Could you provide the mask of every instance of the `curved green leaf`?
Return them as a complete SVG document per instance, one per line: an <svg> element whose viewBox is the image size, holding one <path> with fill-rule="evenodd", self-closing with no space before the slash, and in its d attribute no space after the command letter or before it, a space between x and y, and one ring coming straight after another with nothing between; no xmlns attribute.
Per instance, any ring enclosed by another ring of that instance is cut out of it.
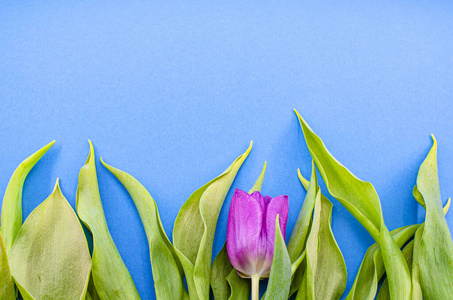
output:
<svg viewBox="0 0 453 300"><path fill-rule="evenodd" d="M360 180L354 175L331 155L320 138L316 135L302 117L295 111L298 118L309 150L328 188L330 194L338 200L367 230L375 240L379 240L382 215L380 202L377 194L371 183Z"/></svg>
<svg viewBox="0 0 453 300"><path fill-rule="evenodd" d="M379 300L390 300L390 294L389 290L388 281L386 277L384 281L382 284L377 297L376 299ZM411 269L412 263L412 256L414 241L410 241L403 249L402 252L404 256L409 268ZM413 294L412 299L412 300L419 299L424 299L422 298L414 298Z"/></svg>
<svg viewBox="0 0 453 300"><path fill-rule="evenodd" d="M317 181L316 170L314 166L314 162L312 160L312 167L310 183L304 178L298 168L298 176L301 183L307 191L303 204L290 237L287 247L292 263L292 280L289 295L289 297L297 291L301 285L302 279L305 273L306 263L304 263L306 252L305 253L306 242L312 222L312 216L316 200L316 195L319 189Z"/></svg>
<svg viewBox="0 0 453 300"><path fill-rule="evenodd" d="M11 273L24 299L85 299L90 273L91 261L87 243L82 227L75 213L61 192L57 181L53 193L29 215L20 230L8 257L10 265Z"/></svg>
<svg viewBox="0 0 453 300"><path fill-rule="evenodd" d="M313 211L315 204L316 199L316 195L318 191L318 186L316 174L316 170L314 166L314 162L312 162L312 168L311 177L309 185L307 189L307 193L297 219L287 246L288 252L290 256L292 262L296 261L297 259L302 253L305 248L306 241L307 239L312 218ZM298 174L300 181L305 180L298 169Z"/></svg>
<svg viewBox="0 0 453 300"><path fill-rule="evenodd" d="M231 290L231 294L229 298L227 299L232 300L248 300L250 295L250 280L244 279L240 277L237 273L235 269L233 269L227 277L227 280L230 286Z"/></svg>
<svg viewBox="0 0 453 300"><path fill-rule="evenodd" d="M15 288L13 280L11 275L5 248L0 230L0 299L8 300L12 300L16 298Z"/></svg>
<svg viewBox="0 0 453 300"><path fill-rule="evenodd" d="M54 140L24 160L15 170L9 182L4 195L1 213L1 225L2 223L1 231L5 245L6 253L9 253L17 234L19 231L22 224L22 192L25 179L33 167L55 142Z"/></svg>
<svg viewBox="0 0 453 300"><path fill-rule="evenodd" d="M214 260L211 272L211 285L214 295L214 299L218 300L237 299L237 300L242 299L248 300L250 289L250 280L241 278L234 269L230 262L225 244ZM261 189L266 169L267 163L265 162L262 170L253 187L247 192L250 194L256 191L260 191Z"/></svg>
<svg viewBox="0 0 453 300"><path fill-rule="evenodd" d="M229 259L225 243L224 245L214 260L212 267L211 274L211 286L215 300L228 300L231 294L231 289L229 284L227 280L228 275L233 271L236 272L231 264Z"/></svg>
<svg viewBox="0 0 453 300"><path fill-rule="evenodd" d="M385 270L381 252L377 243L376 243L369 247L363 259L353 285L346 299L374 299L376 295L379 281L385 273ZM391 233L398 246L401 247L411 239L412 239L416 231L420 225L416 224L395 229Z"/></svg>
<svg viewBox="0 0 453 300"><path fill-rule="evenodd" d="M190 299L209 299L212 250L215 230L218 217L225 198L239 169L251 150L252 142L245 153L237 158L223 173L194 192L186 201L180 210L175 221L173 236L174 247L183 267L189 291Z"/></svg>
<svg viewBox="0 0 453 300"><path fill-rule="evenodd" d="M77 212L81 220L91 232L93 236L92 273L93 282L100 299L113 299L117 298L140 299L140 298L130 274L121 257L110 234L104 213L100 196L96 171L94 150L91 141L89 141L90 151L85 164L80 170L76 201L76 206Z"/></svg>
<svg viewBox="0 0 453 300"><path fill-rule="evenodd" d="M146 233L149 245L150 257L156 294L156 299L185 299L186 293L184 287L182 269L173 247L168 238L162 225L156 203L144 186L140 182L130 175L105 163L101 157L101 162L122 184L128 192L133 200L138 211Z"/></svg>
<svg viewBox="0 0 453 300"><path fill-rule="evenodd" d="M335 197L365 228L380 246L382 250L382 255L386 271L389 278L389 285L392 298L404 300L410 299L411 293L411 279L409 271L403 255L400 249L390 234L384 223L379 198L372 184L359 179L333 157L327 149L322 141L312 130L301 116L296 111L308 148L322 176L331 195Z"/></svg>
<svg viewBox="0 0 453 300"><path fill-rule="evenodd" d="M437 164L437 143L433 135L433 145L426 158L420 168L417 179L417 187L424 200L426 211L426 215L424 227L420 229L420 238L414 242L414 263L418 265L419 269L420 283L424 299L449 299L453 294L453 241L443 211L440 195Z"/></svg>
<svg viewBox="0 0 453 300"><path fill-rule="evenodd" d="M275 236L274 251L272 263L270 272L268 285L264 299L264 300L268 300L287 299L289 293L291 281L291 262L286 246L285 241L282 235L279 224L279 217L277 214L275 229Z"/></svg>
<svg viewBox="0 0 453 300"><path fill-rule="evenodd" d="M313 222L307 243L306 252L307 265L304 279L297 295L296 299L339 299L343 293L346 286L347 276L347 272L345 262L340 250L334 238L331 228L331 224L332 204L327 198L323 197L319 189L318 189L314 211Z"/></svg>

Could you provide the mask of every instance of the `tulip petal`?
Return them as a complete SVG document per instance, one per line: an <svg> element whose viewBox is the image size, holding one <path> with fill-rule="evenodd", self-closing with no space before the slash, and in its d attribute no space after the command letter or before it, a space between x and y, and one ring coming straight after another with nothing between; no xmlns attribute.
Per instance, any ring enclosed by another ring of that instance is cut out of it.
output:
<svg viewBox="0 0 453 300"><path fill-rule="evenodd" d="M275 220L277 215L279 215L279 224L282 235L285 237L286 231L286 227L288 215L289 203L287 195L281 195L272 199L268 205L266 215L266 227L267 239L269 243L268 249L272 252L273 246L273 238L275 235Z"/></svg>
<svg viewBox="0 0 453 300"><path fill-rule="evenodd" d="M259 273L264 277L268 277L271 265L274 252L275 226L275 220L278 214L279 216L279 222L280 230L284 238L286 231L286 226L288 215L288 206L289 208L288 196L280 195L270 200L270 201L267 207L265 219L265 226L262 230L262 236L261 241L266 244L261 245L261 249L266 249L266 255L261 254L260 260Z"/></svg>
<svg viewBox="0 0 453 300"><path fill-rule="evenodd" d="M259 242L262 229L263 212L262 207L264 199L258 191L252 194L256 196L253 197L243 190L236 189L232 199L229 213L227 235L227 249L230 260L235 269L247 276L250 276L256 273L257 250L259 246Z"/></svg>

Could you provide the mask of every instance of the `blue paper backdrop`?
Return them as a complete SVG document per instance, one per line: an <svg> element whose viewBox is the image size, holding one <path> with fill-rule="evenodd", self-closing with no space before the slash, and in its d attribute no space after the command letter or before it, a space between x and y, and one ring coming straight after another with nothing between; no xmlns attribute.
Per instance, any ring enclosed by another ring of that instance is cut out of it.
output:
<svg viewBox="0 0 453 300"><path fill-rule="evenodd" d="M269 163L262 192L272 195L289 194L290 210L287 234L288 239L305 195L297 179L296 169L309 176L311 161L293 109L297 109L323 139L332 153L360 178L372 182L380 195L386 223L390 229L422 221L424 214L411 195L418 168L431 146L430 134L435 133L439 144L439 167L441 190L444 201L453 194L453 4L449 1L350 1L341 4L336 1L230 1L226 2L206 1L23 1L0 1L0 110L1 122L0 191L2 195L14 169L23 159L54 138L57 142L31 172L24 187L23 208L25 217L50 194L56 178L60 176L62 191L74 207L78 173L88 154L88 138L94 142L97 157L132 174L144 184L158 203L164 227L170 236L178 210L192 192L222 172L254 139L254 147L233 185L246 190L252 186L265 160ZM111 233L143 299L155 299L146 237L133 203L119 183L98 163L100 191ZM373 241L364 228L334 199L333 231L346 260L349 290L366 249ZM214 248L214 256L224 244L230 191L220 216ZM453 213L446 218L453 229Z"/></svg>

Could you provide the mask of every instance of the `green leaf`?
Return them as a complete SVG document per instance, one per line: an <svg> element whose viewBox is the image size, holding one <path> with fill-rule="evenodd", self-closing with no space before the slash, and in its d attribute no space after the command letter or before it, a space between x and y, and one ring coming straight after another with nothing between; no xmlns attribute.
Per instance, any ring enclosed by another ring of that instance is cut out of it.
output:
<svg viewBox="0 0 453 300"><path fill-rule="evenodd" d="M16 298L15 288L13 280L11 275L5 248L0 230L0 299L8 300L12 300Z"/></svg>
<svg viewBox="0 0 453 300"><path fill-rule="evenodd" d="M275 229L275 236L274 251L272 263L271 267L270 272L269 280L264 300L287 299L289 293L291 281L291 262L286 246L285 241L282 235L279 224L279 215L277 215Z"/></svg>
<svg viewBox="0 0 453 300"><path fill-rule="evenodd" d="M85 164L80 170L76 201L76 206L77 212L81 220L91 232L93 236L92 273L93 282L100 299L112 299L120 297L131 299L140 299L140 298L130 274L121 257L110 234L104 213L100 196L96 171L94 150L91 141L89 141L90 151Z"/></svg>
<svg viewBox="0 0 453 300"><path fill-rule="evenodd" d="M217 219L226 196L239 169L251 150L252 142L245 153L237 158L223 173L194 192L186 201L180 210L175 221L173 236L174 247L183 267L189 291L190 299L209 299L211 272L211 261L213 242Z"/></svg>
<svg viewBox="0 0 453 300"><path fill-rule="evenodd" d="M11 273L24 299L85 299L90 273L91 261L87 243L82 227L75 213L61 192L57 179L53 193L28 216L18 234L8 257L10 265Z"/></svg>
<svg viewBox="0 0 453 300"><path fill-rule="evenodd" d="M9 182L4 195L1 213L1 233L3 237L6 253L9 253L17 234L19 231L22 224L22 192L25 179L33 167L39 160L52 146L55 141L51 142L24 160L15 170Z"/></svg>
<svg viewBox="0 0 453 300"><path fill-rule="evenodd" d="M415 239L414 246L414 263L418 265L419 269L420 282L424 299L449 299L453 294L453 241L444 214L441 201L437 165L437 143L433 135L433 145L426 158L420 168L417 178L417 187L424 200L426 211L426 215L424 227L420 229L420 237Z"/></svg>
<svg viewBox="0 0 453 300"><path fill-rule="evenodd" d="M251 194L256 191L261 191L262 186L266 169L267 165L267 163L265 160L263 168L258 178L253 186L248 192L250 194Z"/></svg>
<svg viewBox="0 0 453 300"><path fill-rule="evenodd" d="M315 204L316 199L316 195L318 191L318 186L316 174L316 170L314 166L314 162L312 162L312 170L310 182L308 187L306 196L292 232L287 248L292 262L296 261L302 253L305 248L306 241L307 239L312 218L313 211ZM305 180L298 169L298 174L300 181Z"/></svg>
<svg viewBox="0 0 453 300"><path fill-rule="evenodd" d="M240 277L237 273L235 269L233 269L227 277L227 280L230 286L231 290L231 294L229 298L227 299L232 300L248 300L250 295L250 280L245 279Z"/></svg>
<svg viewBox="0 0 453 300"><path fill-rule="evenodd" d="M302 279L305 273L306 263L304 263L306 242L312 222L312 216L316 200L316 195L319 188L317 182L316 170L314 166L314 162L312 160L312 169L310 183L302 176L298 168L298 176L301 183L307 191L305 199L294 227L289 241L287 247L292 263L292 280L289 295L289 297L297 291L301 285Z"/></svg>
<svg viewBox="0 0 453 300"><path fill-rule="evenodd" d="M227 251L226 242L214 260L212 267L211 276L211 285L213 292L215 300L228 300L231 294L231 289L229 284L227 278L231 271L235 271L233 267L230 262Z"/></svg>
<svg viewBox="0 0 453 300"><path fill-rule="evenodd" d="M385 273L382 257L377 243L375 243L367 250L353 285L346 299L374 299L377 291L378 283ZM414 225L406 226L393 230L391 234L400 248L415 236L422 224L416 224ZM415 279L414 276L418 277L418 270L414 270L412 263L412 251L414 241L411 241L402 251L409 268L410 270L412 267L412 286L413 290L412 299L423 299L416 296L417 292L414 293L414 284L419 286L419 279ZM386 297L388 292L388 281L386 278L384 282L386 287L383 286L379 291L378 297ZM443 207L444 215L449 211L451 199L448 199L447 204ZM383 289L387 289L387 292L381 290ZM421 295L421 288L420 290L420 297ZM410 253L408 252L410 248Z"/></svg>
<svg viewBox="0 0 453 300"><path fill-rule="evenodd" d="M377 243L376 243L369 247L363 259L353 285L346 299L368 299L370 300L375 298L377 291L379 282L385 273L385 270L381 252ZM401 247L413 238L416 231L420 225L416 224L395 229L391 233L398 246Z"/></svg>
<svg viewBox="0 0 453 300"><path fill-rule="evenodd" d="M411 269L412 263L412 256L414 241L410 241L403 249L402 252L408 265L409 269ZM376 299L379 300L390 300L390 294L389 290L388 281L386 277L384 281L382 284L377 297ZM422 298L414 298L413 294L412 299L412 300L419 299L424 299Z"/></svg>
<svg viewBox="0 0 453 300"><path fill-rule="evenodd" d="M96 290L96 286L95 288L93 278L91 273L87 290L86 299L89 300L100 300L100 298Z"/></svg>
<svg viewBox="0 0 453 300"><path fill-rule="evenodd" d="M214 260L211 272L211 285L215 300L242 299L249 300L250 284L250 280L241 278L231 264L227 253L226 242ZM250 194L256 191L260 191L264 177L267 163L265 162L262 170L252 189L250 189L248 193Z"/></svg>
<svg viewBox="0 0 453 300"><path fill-rule="evenodd" d="M184 288L182 268L176 255L174 249L167 236L162 225L156 203L144 186L140 182L130 175L105 163L101 157L101 162L122 184L128 192L133 200L138 211L146 233L149 245L150 257L156 295L156 299L185 299L187 293Z"/></svg>
<svg viewBox="0 0 453 300"><path fill-rule="evenodd" d="M331 228L332 203L326 198L321 196L319 188L318 190L314 212L313 222L307 243L306 250L307 265L306 269L305 278L302 282L303 286L300 288L296 299L340 299L346 286L347 276L347 272L345 262L340 250L334 238Z"/></svg>
<svg viewBox="0 0 453 300"><path fill-rule="evenodd" d="M380 246L382 251L382 255L389 282L390 290L392 298L404 300L410 299L411 293L411 280L409 270L400 249L390 234L384 223L379 198L372 184L359 179L333 157L327 149L322 141L312 130L301 116L296 112L309 150L322 176L331 195L335 197L365 228Z"/></svg>

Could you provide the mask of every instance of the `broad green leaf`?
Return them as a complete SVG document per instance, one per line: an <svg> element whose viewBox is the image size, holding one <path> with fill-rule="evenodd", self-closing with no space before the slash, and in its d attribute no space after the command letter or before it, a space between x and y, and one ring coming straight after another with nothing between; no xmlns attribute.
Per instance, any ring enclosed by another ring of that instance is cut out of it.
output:
<svg viewBox="0 0 453 300"><path fill-rule="evenodd" d="M389 278L389 285L392 298L404 300L410 299L411 293L411 280L409 270L400 249L385 226L382 214L380 202L377 194L371 183L360 180L345 167L334 158L326 148L323 142L312 130L301 116L296 112L309 150L322 176L331 195L335 197L365 228L380 246L382 250L382 255L386 271Z"/></svg>
<svg viewBox="0 0 453 300"><path fill-rule="evenodd" d="M85 299L90 273L91 261L87 243L82 227L75 213L61 192L57 181L53 193L31 213L22 226L18 234L8 257L10 265L11 273L24 299L63 299L67 300Z"/></svg>
<svg viewBox="0 0 453 300"><path fill-rule="evenodd" d="M33 167L40 159L52 146L55 141L53 141L48 144L24 160L16 169L11 177L5 192L2 205L1 216L1 225L2 223L1 231L6 251L6 253L9 253L18 232L22 224L22 192L25 179Z"/></svg>
<svg viewBox="0 0 453 300"><path fill-rule="evenodd" d="M146 233L149 245L150 257L156 295L156 299L185 299L186 295L183 282L183 273L178 258L175 253L174 249L167 236L162 225L156 203L144 186L140 182L130 175L120 170L106 164L101 157L101 162L122 184L126 189L133 200L138 211Z"/></svg>
<svg viewBox="0 0 453 300"><path fill-rule="evenodd" d="M230 262L227 251L226 242L218 254L213 263L211 273L211 285L215 300L239 299L244 299L249 300L250 280L241 278L234 269ZM262 170L253 187L247 192L250 194L256 191L260 191L264 177L267 163L265 162Z"/></svg>
<svg viewBox="0 0 453 300"><path fill-rule="evenodd" d="M332 203L326 198L321 196L320 190L318 189L314 211L313 221L306 248L306 253L307 264L305 278L302 282L304 285L299 290L296 299L339 299L343 293L346 285L347 273L345 262L340 250L334 238L331 228Z"/></svg>
<svg viewBox="0 0 453 300"><path fill-rule="evenodd" d="M12 300L16 298L15 289L14 283L11 275L5 248L0 230L0 299L8 300Z"/></svg>
<svg viewBox="0 0 453 300"><path fill-rule="evenodd" d="M440 195L437 164L437 143L433 135L433 145L426 158L420 168L417 179L417 187L424 200L426 211L426 215L424 227L420 229L420 238L414 242L414 263L418 265L419 271L420 283L424 299L447 299L452 297L453 293L453 242L443 211ZM417 253L417 259L415 253Z"/></svg>
<svg viewBox="0 0 453 300"><path fill-rule="evenodd" d="M173 233L173 240L175 249L183 267L189 292L190 300L198 299L205 300L209 299L211 272L211 264L213 241L218 217L225 198L238 171L251 150L252 142L245 153L237 158L223 173L194 192L186 201L180 210L175 221Z"/></svg>
<svg viewBox="0 0 453 300"><path fill-rule="evenodd" d="M291 281L291 262L286 246L285 241L282 235L279 224L279 217L277 214L275 229L275 236L274 251L272 263L270 273L269 280L264 300L270 300L287 299L289 292Z"/></svg>
<svg viewBox="0 0 453 300"><path fill-rule="evenodd" d="M104 213L100 196L96 171L94 150L91 141L89 141L90 151L85 164L80 170L76 201L76 206L77 212L81 220L91 232L93 236L92 271L93 282L100 299L113 299L117 298L140 299L140 298L130 274L121 257L110 234Z"/></svg>

